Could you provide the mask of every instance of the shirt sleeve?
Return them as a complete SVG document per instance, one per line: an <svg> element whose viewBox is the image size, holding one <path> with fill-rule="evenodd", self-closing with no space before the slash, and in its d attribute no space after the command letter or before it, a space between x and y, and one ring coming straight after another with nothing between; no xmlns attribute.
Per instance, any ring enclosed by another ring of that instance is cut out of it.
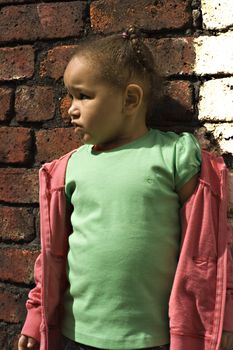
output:
<svg viewBox="0 0 233 350"><path fill-rule="evenodd" d="M184 132L179 137L176 143L175 148L175 187L177 191L186 183L196 174L200 171L201 161L201 150L198 142L194 136L190 133Z"/></svg>

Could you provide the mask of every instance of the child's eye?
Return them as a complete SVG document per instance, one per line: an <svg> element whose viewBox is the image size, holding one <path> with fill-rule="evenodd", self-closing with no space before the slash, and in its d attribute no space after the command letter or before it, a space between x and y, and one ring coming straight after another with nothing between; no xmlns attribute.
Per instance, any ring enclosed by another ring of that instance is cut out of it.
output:
<svg viewBox="0 0 233 350"><path fill-rule="evenodd" d="M80 93L79 98L81 100L90 99L90 97L82 93Z"/></svg>
<svg viewBox="0 0 233 350"><path fill-rule="evenodd" d="M85 95L87 94L79 93L76 98L80 100L83 100L90 99L90 96ZM68 93L68 97L72 100L76 97L74 96L70 93Z"/></svg>

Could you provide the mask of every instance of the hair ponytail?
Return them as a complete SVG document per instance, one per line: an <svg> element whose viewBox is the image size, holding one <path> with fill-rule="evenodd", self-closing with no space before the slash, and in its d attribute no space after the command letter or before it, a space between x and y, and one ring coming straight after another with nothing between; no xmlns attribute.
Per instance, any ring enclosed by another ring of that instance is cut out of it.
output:
<svg viewBox="0 0 233 350"><path fill-rule="evenodd" d="M138 28L134 26L130 26L126 31L122 33L122 37L129 41L132 46L133 50L134 50L137 61L141 66L149 71L153 71L154 69L154 62L153 57L150 51L144 49L148 47L146 47L143 41L143 38L142 33Z"/></svg>

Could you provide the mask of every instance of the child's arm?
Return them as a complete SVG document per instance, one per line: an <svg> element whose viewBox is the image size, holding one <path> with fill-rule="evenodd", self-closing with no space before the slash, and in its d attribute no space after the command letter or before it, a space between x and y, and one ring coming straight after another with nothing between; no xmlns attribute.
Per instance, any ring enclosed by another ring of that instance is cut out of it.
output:
<svg viewBox="0 0 233 350"><path fill-rule="evenodd" d="M37 259L35 263L34 271L34 275L36 286L29 293L29 298L26 303L27 312L27 316L22 330L18 345L18 349L28 349L25 347L25 343L29 341L29 343L34 343L32 339L36 341L38 346L40 339L40 335L41 313L41 253ZM37 349L37 347L31 347L32 350Z"/></svg>
<svg viewBox="0 0 233 350"><path fill-rule="evenodd" d="M184 184L180 190L179 189L178 194L181 204L185 204L184 203L193 193L194 192L197 185L198 181L199 174L195 174L188 182Z"/></svg>

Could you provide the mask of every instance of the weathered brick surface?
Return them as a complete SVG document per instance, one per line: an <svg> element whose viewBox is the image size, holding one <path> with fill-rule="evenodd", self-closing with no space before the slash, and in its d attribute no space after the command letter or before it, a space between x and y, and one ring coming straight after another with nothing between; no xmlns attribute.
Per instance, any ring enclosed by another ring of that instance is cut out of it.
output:
<svg viewBox="0 0 233 350"><path fill-rule="evenodd" d="M16 117L16 121L30 121L35 122L49 120L54 117L55 108L54 93L53 88L44 86L21 86L16 89L15 105Z"/></svg>
<svg viewBox="0 0 233 350"><path fill-rule="evenodd" d="M217 123L219 124L211 123L206 123L204 124L207 130L211 133L220 149L221 153L232 154L233 144L233 123Z"/></svg>
<svg viewBox="0 0 233 350"><path fill-rule="evenodd" d="M168 83L167 84L164 94L164 97L158 106L158 115L155 116L155 126L157 122L158 124L175 123L178 121L182 121L185 125L193 119L193 107L192 100L193 88L191 83L186 81L173 81Z"/></svg>
<svg viewBox="0 0 233 350"><path fill-rule="evenodd" d="M193 46L193 37L180 37L178 38L164 38L156 40L152 39L146 40L154 56L156 66L159 72L163 75L167 76L175 74L191 74L193 70L193 66L195 62L195 52Z"/></svg>
<svg viewBox="0 0 233 350"><path fill-rule="evenodd" d="M3 5L10 4L20 4L25 2L25 0L0 0L0 4L2 5L5 4ZM32 3L36 1L34 0L27 0L27 2L31 2ZM48 1L50 0L46 0Z"/></svg>
<svg viewBox="0 0 233 350"><path fill-rule="evenodd" d="M45 162L53 160L51 159L56 159L73 149L77 148L79 145L77 137L74 132L74 128L57 128L50 130L41 130L36 133L36 148L37 146L36 162L42 163Z"/></svg>
<svg viewBox="0 0 233 350"><path fill-rule="evenodd" d="M202 6L202 10L203 24L204 28L209 29L220 29L228 27L231 27L233 24L233 10L232 1L226 0L201 0Z"/></svg>
<svg viewBox="0 0 233 350"><path fill-rule="evenodd" d="M90 10L91 21L91 25L94 31L109 32L113 32L121 30L136 22L138 26L148 30L173 29L187 27L191 20L191 14L188 10L188 1L173 0L161 1L144 0L132 1L128 0L124 1L118 0L98 0L92 2Z"/></svg>
<svg viewBox="0 0 233 350"><path fill-rule="evenodd" d="M12 48L0 48L0 60L1 64L0 75L0 80L13 80L32 77L34 70L34 49L30 46L26 45L24 46L20 46Z"/></svg>
<svg viewBox="0 0 233 350"><path fill-rule="evenodd" d="M71 98L67 95L62 98L61 97L60 106L60 112L61 116L65 123L70 123L71 119L68 113L68 111L71 105Z"/></svg>
<svg viewBox="0 0 233 350"><path fill-rule="evenodd" d="M83 28L83 22L82 18L85 2L75 1L71 2L59 3L61 2L31 4L16 6L6 6L1 9L0 14L0 41L25 40L31 40L57 38L62 38L72 36L79 36Z"/></svg>
<svg viewBox="0 0 233 350"><path fill-rule="evenodd" d="M0 162L7 163L27 163L30 159L32 152L32 143L30 129L24 128L18 127L20 128L14 127L0 127Z"/></svg>
<svg viewBox="0 0 233 350"><path fill-rule="evenodd" d="M0 121L5 121L9 119L10 115L10 107L13 91L12 89L8 88L0 88Z"/></svg>
<svg viewBox="0 0 233 350"><path fill-rule="evenodd" d="M0 248L0 264L1 268L0 273L0 280L3 281L22 283L32 283L34 280L34 265L37 255L38 257L39 250L31 250L27 248L4 246Z"/></svg>
<svg viewBox="0 0 233 350"><path fill-rule="evenodd" d="M13 203L38 203L38 169L25 169L21 168L17 169L11 168L2 168L0 174L0 201L3 201Z"/></svg>
<svg viewBox="0 0 233 350"><path fill-rule="evenodd" d="M1 320L12 323L17 323L21 321L25 318L26 313L25 302L26 301L29 290L27 289L18 288L14 288L0 284L0 310Z"/></svg>
<svg viewBox="0 0 233 350"><path fill-rule="evenodd" d="M233 51L233 45L232 47L233 37L232 30L227 28L232 26L233 22L233 8L231 2L224 0L220 1L214 0L201 0L202 7L203 25L204 29L215 29L215 35L203 35L197 36L194 40L194 44L196 56L196 63L194 68L194 72L199 75L214 75L202 84L201 84L198 104L199 120L204 121L207 129L214 137L221 153L231 155L233 154L233 118L232 114L233 100L233 77L222 78L223 74L233 74L233 67L232 63ZM218 32L219 29L224 29L224 33L220 31ZM215 76L220 74L221 76Z"/></svg>
<svg viewBox="0 0 233 350"><path fill-rule="evenodd" d="M207 81L202 85L200 89L199 110L199 119L209 121L233 121L233 112L232 114L233 106L233 77L229 78L217 79Z"/></svg>
<svg viewBox="0 0 233 350"><path fill-rule="evenodd" d="M63 77L63 74L66 66L69 60L77 47L77 45L71 45L69 46L64 46L56 47L48 51L47 54L42 61L40 67L40 74L41 78L48 77L52 78L56 80L57 80Z"/></svg>
<svg viewBox="0 0 233 350"><path fill-rule="evenodd" d="M178 102L185 110L189 111L193 111L192 96L192 84L188 81L171 81L173 82L169 82L168 87L166 91L169 96L170 97L174 100Z"/></svg>
<svg viewBox="0 0 233 350"><path fill-rule="evenodd" d="M201 36L194 39L194 45L196 57L194 72L200 75L225 73L226 74L233 73L233 32L226 32L228 33L221 34L217 36Z"/></svg>
<svg viewBox="0 0 233 350"><path fill-rule="evenodd" d="M35 229L34 225L35 219L33 209L29 208L20 208L4 206L5 207L0 207L0 236L3 241L7 241L11 240L16 242L20 240L29 241L33 239L35 234Z"/></svg>
<svg viewBox="0 0 233 350"><path fill-rule="evenodd" d="M21 331L20 324L19 325L0 322L0 338L1 350L18 350L18 346L17 345L20 332Z"/></svg>
<svg viewBox="0 0 233 350"><path fill-rule="evenodd" d="M37 0L0 0L0 4L3 5L7 5L9 4L14 5L12 4L16 5L21 4L26 2L29 3L38 3L41 1ZM45 0L42 2L49 2L52 0Z"/></svg>

